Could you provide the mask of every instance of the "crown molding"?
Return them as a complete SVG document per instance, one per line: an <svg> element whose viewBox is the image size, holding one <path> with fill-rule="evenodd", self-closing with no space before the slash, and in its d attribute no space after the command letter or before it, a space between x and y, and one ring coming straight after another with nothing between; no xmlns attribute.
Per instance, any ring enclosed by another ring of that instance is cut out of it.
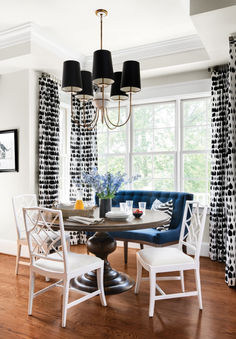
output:
<svg viewBox="0 0 236 339"><path fill-rule="evenodd" d="M43 30L37 25L31 22L28 22L21 25L16 26L2 31L0 31L0 50L3 49L13 47L21 44L28 43L35 43L49 50L55 54L63 59L70 58L77 59L83 63L86 57L82 54L75 53L67 48L62 47L61 45L49 38Z"/></svg>
<svg viewBox="0 0 236 339"><path fill-rule="evenodd" d="M73 51L61 45L51 37L47 35L45 31L37 25L31 22L29 22L5 30L0 32L0 50L18 46L28 43L30 47L30 49L25 50L25 54L34 53L34 46L39 46L49 51L54 55L58 57L62 60L71 59L79 60L83 69L92 70L92 56L86 56L82 54L77 54ZM112 52L113 64L115 68L120 68L124 60L137 60L146 64L151 70L153 67L153 59L156 59L156 64L159 65L158 57L173 56L182 53L190 53L194 51L205 51L204 47L198 35L191 35L183 37L149 44L131 48L119 50Z"/></svg>
<svg viewBox="0 0 236 339"><path fill-rule="evenodd" d="M21 25L17 26L1 31L0 32L0 49L9 48L9 47L13 47L16 45L25 43L30 41L31 37L32 23L28 22Z"/></svg>
<svg viewBox="0 0 236 339"><path fill-rule="evenodd" d="M125 60L130 59L134 59L140 61L147 59L168 55L173 54L186 52L195 50L204 49L204 47L198 35L190 35L184 37L162 41L130 48L114 51L112 52L112 56L114 65L120 64ZM85 63L86 67L91 68L93 56L88 56Z"/></svg>

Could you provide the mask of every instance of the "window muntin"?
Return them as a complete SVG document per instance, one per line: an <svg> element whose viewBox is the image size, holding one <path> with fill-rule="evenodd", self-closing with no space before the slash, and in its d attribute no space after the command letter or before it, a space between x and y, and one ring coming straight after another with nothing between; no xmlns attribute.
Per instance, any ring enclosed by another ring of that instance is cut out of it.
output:
<svg viewBox="0 0 236 339"><path fill-rule="evenodd" d="M182 190L189 192L194 193L195 199L200 201L205 204L209 203L209 189L210 167L210 152L211 130L210 122L211 114L211 101L209 97L204 98L188 99L181 101L182 125L183 126L182 133L182 147L181 151L182 177Z"/></svg>
<svg viewBox="0 0 236 339"><path fill-rule="evenodd" d="M171 101L137 105L133 105L132 122L111 132L103 127L98 126L98 139L99 171L103 172L110 170L115 173L119 170L126 173L130 176L140 174L141 178L128 187L135 189L160 190L172 191L176 190L194 193L196 199L204 203L208 203L209 195L210 155L210 141L211 133L210 129L211 109L211 101L209 97L200 97L196 98L186 99L179 98ZM116 109L110 109L110 115L114 114L115 119Z"/></svg>

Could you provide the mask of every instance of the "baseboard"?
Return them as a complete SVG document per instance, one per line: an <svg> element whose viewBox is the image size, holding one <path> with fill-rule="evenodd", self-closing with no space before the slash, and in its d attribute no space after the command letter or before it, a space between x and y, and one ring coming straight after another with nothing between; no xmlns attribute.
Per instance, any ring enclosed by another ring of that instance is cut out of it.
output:
<svg viewBox="0 0 236 339"><path fill-rule="evenodd" d="M201 246L200 256L205 257L209 257L209 243L207 242L203 242ZM190 255L194 253L190 250L186 251L189 253L187 254L191 254Z"/></svg>
<svg viewBox="0 0 236 339"><path fill-rule="evenodd" d="M0 253L17 256L16 255L17 244L16 241L15 241L0 239ZM200 256L207 257L209 257L209 243L205 242L203 242L201 247ZM22 250L21 253L22 257L29 258L29 255L28 250L26 246L22 246ZM131 248L140 249L140 245L139 243L129 242L127 247ZM123 247L124 245L123 241L117 241L117 246L119 247ZM188 250L188 254L193 254L192 252ZM148 247L148 245L144 245L144 247ZM174 247L177 245L171 245Z"/></svg>
<svg viewBox="0 0 236 339"><path fill-rule="evenodd" d="M209 243L205 242L203 242L201 247L200 256L205 257L209 257ZM140 245L139 243L129 242L128 243L128 247L131 248L140 249ZM123 247L124 245L123 241L117 241L117 246L119 247ZM192 254L194 253L188 250L188 254ZM177 245L177 244L175 245L171 245L172 247L176 247ZM149 247L148 245L144 245L144 247Z"/></svg>
<svg viewBox="0 0 236 339"><path fill-rule="evenodd" d="M12 255L16 256L17 248L17 242L15 241L10 240L0 239L0 253L11 255ZM21 256L27 258L29 258L29 255L28 250L26 246L22 246L21 252Z"/></svg>

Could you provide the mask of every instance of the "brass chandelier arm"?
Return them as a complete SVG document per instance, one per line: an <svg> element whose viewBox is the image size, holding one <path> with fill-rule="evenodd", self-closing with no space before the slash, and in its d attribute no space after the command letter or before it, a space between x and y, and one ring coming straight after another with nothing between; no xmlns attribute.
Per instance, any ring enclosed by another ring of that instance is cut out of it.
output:
<svg viewBox="0 0 236 339"><path fill-rule="evenodd" d="M93 119L90 123L86 123L85 120L85 103L83 106L83 122L85 123L81 123L78 119L76 119L73 108L73 98L71 93L71 118L73 121L75 123L80 127L86 128L90 130L91 130L96 126L99 116L99 111L96 109L95 117ZM91 128L90 126L94 123L94 124Z"/></svg>
<svg viewBox="0 0 236 339"><path fill-rule="evenodd" d="M104 115L104 120L106 125L108 129L112 130L116 129L116 125L115 127L109 126L109 122L108 124L109 119L107 122L108 115L107 114L107 108L106 110L105 108L106 112Z"/></svg>
<svg viewBox="0 0 236 339"><path fill-rule="evenodd" d="M129 110L129 114L125 122L121 124L117 123L119 124L115 124L109 119L108 112L107 114L107 118L109 122L109 124L110 122L112 126L117 127L121 127L125 125L129 120L131 116L132 112L132 93L130 93L130 99Z"/></svg>
<svg viewBox="0 0 236 339"><path fill-rule="evenodd" d="M119 126L120 118L120 101L119 99L118 110L118 117L117 122L115 125L110 119L108 113L108 109L106 109L106 117L109 123L114 126L117 127L118 124Z"/></svg>
<svg viewBox="0 0 236 339"><path fill-rule="evenodd" d="M84 125L89 126L91 126L94 122L94 121L98 119L99 112L98 112L96 108L96 111L95 115L93 119L93 120L88 123L86 123L85 116L85 106L86 106L84 102L83 105L83 121Z"/></svg>
<svg viewBox="0 0 236 339"><path fill-rule="evenodd" d="M78 119L76 119L75 120L74 115L73 113L73 119L72 117L73 122L77 124L80 127L86 128L88 130L92 130L96 127L98 120L99 116L99 112L100 111L96 110L95 121L93 125L93 126L86 124L81 124Z"/></svg>
<svg viewBox="0 0 236 339"><path fill-rule="evenodd" d="M91 126L91 127L87 125L83 126L85 128L88 130L92 130L96 127L98 120L99 116L99 112L96 108L96 119L93 126Z"/></svg>

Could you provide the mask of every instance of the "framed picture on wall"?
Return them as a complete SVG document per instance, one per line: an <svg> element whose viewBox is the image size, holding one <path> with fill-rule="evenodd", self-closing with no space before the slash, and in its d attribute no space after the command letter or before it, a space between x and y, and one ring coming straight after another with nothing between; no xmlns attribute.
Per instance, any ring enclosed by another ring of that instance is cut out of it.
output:
<svg viewBox="0 0 236 339"><path fill-rule="evenodd" d="M11 172L18 171L18 136L17 131L18 130L15 129L11 130L4 130L0 131L0 172Z"/></svg>

